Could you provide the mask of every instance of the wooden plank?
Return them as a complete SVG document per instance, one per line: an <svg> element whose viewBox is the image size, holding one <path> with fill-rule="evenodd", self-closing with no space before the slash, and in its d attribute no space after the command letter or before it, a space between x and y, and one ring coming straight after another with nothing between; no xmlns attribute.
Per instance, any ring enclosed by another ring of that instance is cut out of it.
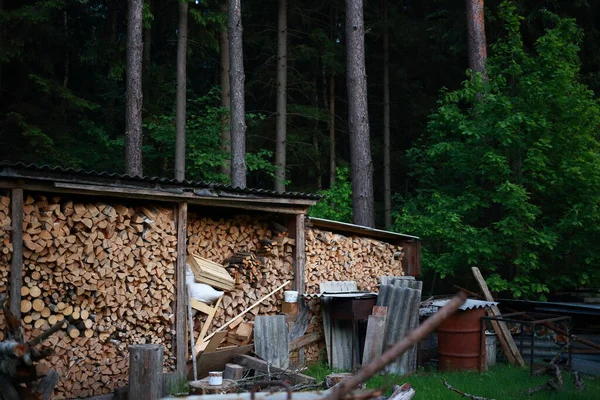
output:
<svg viewBox="0 0 600 400"><path fill-rule="evenodd" d="M14 188L11 192L11 203L12 239L13 250L11 260L10 287L10 295L9 304L10 310L17 319L21 319L21 298L22 276L23 252L23 189L19 188Z"/></svg>
<svg viewBox="0 0 600 400"><path fill-rule="evenodd" d="M288 334L288 330L286 320L284 315L277 315L275 316L256 316L254 323L254 336L255 350L256 354L267 361L274 366L280 368L287 369L289 366L288 345L289 347Z"/></svg>
<svg viewBox="0 0 600 400"><path fill-rule="evenodd" d="M210 371L219 371L224 370L227 363L233 363L236 356L244 354L250 354L253 350L253 345L246 345L246 346L218 349L217 351L209 353L203 353L198 356L198 377L201 378L207 377ZM191 363L188 367L188 379L193 379L192 365L191 367Z"/></svg>
<svg viewBox="0 0 600 400"><path fill-rule="evenodd" d="M202 342L205 343L205 348L203 349L204 353L208 353L213 352L216 350L226 336L227 334L226 330L221 332L217 332L208 342Z"/></svg>
<svg viewBox="0 0 600 400"><path fill-rule="evenodd" d="M176 366L176 370L182 377L185 373L186 363L186 349L187 345L186 336L186 306L187 302L186 289L186 259L187 247L186 243L187 229L187 203L178 203L176 215L177 242L176 247L177 252L176 269Z"/></svg>
<svg viewBox="0 0 600 400"><path fill-rule="evenodd" d="M299 295L304 294L305 284L305 251L306 253L305 244L305 214L297 214L295 220L295 237L296 245L294 248L294 290L298 291Z"/></svg>
<svg viewBox="0 0 600 400"><path fill-rule="evenodd" d="M207 341L214 335L218 332L223 330L238 320L244 315L248 312L279 291L289 284L292 281L288 280L277 288L272 291L258 300L233 318L205 338L204 341Z"/></svg>
<svg viewBox="0 0 600 400"><path fill-rule="evenodd" d="M239 355L234 358L234 362L247 368L266 374L268 373L285 375L293 384L308 383L316 383L316 379L312 377L299 373L294 373L272 366L266 361L246 355Z"/></svg>
<svg viewBox="0 0 600 400"><path fill-rule="evenodd" d="M375 306L373 309L373 313L368 318L362 363L362 365L366 365L381 355L383 351L383 347L385 336L385 331L387 311L387 307L379 306Z"/></svg>
<svg viewBox="0 0 600 400"><path fill-rule="evenodd" d="M518 349L511 334L506 325L506 323L492 320L492 326L496 332L502 348L507 356L510 363L514 365L524 366L525 364L521 354ZM472 272L480 287L487 301L495 301L478 267L472 267ZM494 316L501 315L500 311L496 305L493 305L486 309L489 316Z"/></svg>
<svg viewBox="0 0 600 400"><path fill-rule="evenodd" d="M208 310L202 312L208 315L196 340L195 346L196 352L200 351L203 345L205 336L208 331L216 313L219 307L223 297L220 297L217 301L213 307L208 307ZM192 304L193 308L195 306L193 302ZM199 302L195 301L198 303L204 304Z"/></svg>
<svg viewBox="0 0 600 400"><path fill-rule="evenodd" d="M290 352L295 351L306 346L319 341L324 338L322 332L316 331L302 336L290 342L288 348Z"/></svg>

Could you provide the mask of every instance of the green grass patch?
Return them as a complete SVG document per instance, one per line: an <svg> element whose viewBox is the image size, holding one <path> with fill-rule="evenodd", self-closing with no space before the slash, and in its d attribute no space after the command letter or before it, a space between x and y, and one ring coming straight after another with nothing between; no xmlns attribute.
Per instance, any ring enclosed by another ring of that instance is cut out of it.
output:
<svg viewBox="0 0 600 400"><path fill-rule="evenodd" d="M475 371L461 372L441 372L421 369L411 376L405 377L400 377L392 375L382 375L371 378L367 383L367 388L379 388L409 382L416 391L415 399L435 400L440 399L449 400L462 398L459 394L453 392L444 387L442 383L444 379L453 387L466 393L498 400L517 399L545 400L549 399L556 400L595 400L600 399L600 378L584 376L585 390L579 392L575 390L572 374L563 371L562 375L565 383L561 391L544 390L531 395L526 394L527 389L543 384L548 381L549 376L529 376L529 369L513 367L505 364L500 364L483 373L479 373ZM305 373L321 381L332 371L325 364L317 364L309 367Z"/></svg>

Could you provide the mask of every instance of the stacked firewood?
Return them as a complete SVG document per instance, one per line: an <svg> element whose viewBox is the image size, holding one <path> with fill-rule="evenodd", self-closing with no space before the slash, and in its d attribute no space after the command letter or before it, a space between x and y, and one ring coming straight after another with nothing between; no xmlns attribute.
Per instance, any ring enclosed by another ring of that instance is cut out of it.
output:
<svg viewBox="0 0 600 400"><path fill-rule="evenodd" d="M10 197L4 195L0 195L0 264L0 296L8 291L8 280L10 268L10 263L12 251L11 234L11 220ZM2 312L0 309L0 327L4 326L4 317ZM2 331L0 329L0 340L4 339Z"/></svg>
<svg viewBox="0 0 600 400"><path fill-rule="evenodd" d="M110 393L116 386L124 385L128 375L128 344L159 343L164 345L168 364L172 364L171 353L174 320L172 306L175 290L174 264L176 256L176 236L172 209L129 207L121 204L79 203L57 197L26 196L24 207L23 256L24 271L21 308L25 331L31 336L64 318L69 318L70 322L64 333L60 333L48 339L57 353L49 360L62 377L57 388L58 396L81 397Z"/></svg>
<svg viewBox="0 0 600 400"><path fill-rule="evenodd" d="M287 230L283 226L263 218L246 215L235 216L227 219L216 219L190 214L188 220L188 254L195 254L225 265L232 277L236 278L236 286L234 290L225 293L220 307L209 332L222 325L287 280L293 279L293 258L294 242L287 237ZM251 321L257 314L277 314L283 299L283 291L280 291L259 306L252 309L246 317Z"/></svg>
<svg viewBox="0 0 600 400"><path fill-rule="evenodd" d="M333 233L316 229L308 229L306 236L306 264L305 273L307 293L319 293L319 283L326 281L347 281L352 280L356 281L359 290L376 291L380 276L402 276L402 247L368 238L354 236L348 237Z"/></svg>

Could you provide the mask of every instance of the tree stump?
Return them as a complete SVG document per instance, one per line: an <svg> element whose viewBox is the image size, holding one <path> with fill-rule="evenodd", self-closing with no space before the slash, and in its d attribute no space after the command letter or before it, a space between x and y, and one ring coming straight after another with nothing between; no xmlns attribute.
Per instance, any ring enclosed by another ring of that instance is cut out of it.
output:
<svg viewBox="0 0 600 400"><path fill-rule="evenodd" d="M163 349L162 345L152 344L146 344L142 345L136 345L130 346L129 389L128 400L159 400L162 396L162 389L163 380L162 376L163 362Z"/></svg>

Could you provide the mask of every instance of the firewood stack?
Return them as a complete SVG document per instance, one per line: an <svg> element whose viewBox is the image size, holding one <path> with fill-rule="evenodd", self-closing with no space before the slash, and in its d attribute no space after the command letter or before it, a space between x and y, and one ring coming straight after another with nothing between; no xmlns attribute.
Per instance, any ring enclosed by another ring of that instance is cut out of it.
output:
<svg viewBox="0 0 600 400"><path fill-rule="evenodd" d="M24 203L24 217L23 280L21 309L25 332L29 336L35 336L54 322L69 316L72 321L64 332L60 332L47 340L57 352L49 361L62 377L56 391L59 397L83 397L110 393L117 387L126 384L128 373L128 344L159 343L164 345L167 368L172 366L171 351L174 319L171 304L174 300L175 289L174 264L176 256L176 236L172 209L132 207L119 204L79 203L57 197L26 196Z"/></svg>
<svg viewBox="0 0 600 400"><path fill-rule="evenodd" d="M12 250L11 235L11 220L10 197L4 195L0 195L0 239L1 243L0 250L0 296L8 291L8 283ZM0 327L4 326L4 316L2 310L0 310ZM0 329L0 341L4 339L4 334Z"/></svg>
<svg viewBox="0 0 600 400"><path fill-rule="evenodd" d="M354 236L349 237L317 229L311 228L306 231L306 260L305 269L306 293L319 293L319 283L326 281L346 281L351 280L356 281L359 290L377 291L380 276L403 276L402 265L402 247L368 238ZM307 333L323 330L320 300L311 298L308 302L310 324L307 329ZM307 362L315 361L322 358L324 351L324 342L318 342L305 347L305 355Z"/></svg>
<svg viewBox="0 0 600 400"><path fill-rule="evenodd" d="M368 238L354 236L348 237L337 234L316 229L308 229L306 235L306 264L305 273L307 293L319 293L319 283L326 281L346 281L351 280L356 281L359 290L376 291L380 276L402 276L402 247Z"/></svg>
<svg viewBox="0 0 600 400"><path fill-rule="evenodd" d="M235 216L227 219L213 219L209 217L202 217L190 213L188 220L188 254L195 254L224 265L236 280L236 286L234 290L225 293L221 305L209 332L222 325L259 299L289 279L293 279L293 251L294 241L287 238L288 232L283 226L263 218L246 215ZM278 313L283 299L283 290L246 314L246 321L252 321L255 315L273 315Z"/></svg>
<svg viewBox="0 0 600 400"><path fill-rule="evenodd" d="M64 327L66 321L61 321L37 337L31 339L27 342L24 337L21 322L17 317L13 315L5 303L6 295L2 294L0 298L0 309L2 309L5 320L2 331L4 339L0 341L0 397L7 399L23 400L30 399L49 400L52 396L54 387L58 381L59 375L46 363L40 362L53 354L54 350L50 347L42 347L38 346L43 340Z"/></svg>

